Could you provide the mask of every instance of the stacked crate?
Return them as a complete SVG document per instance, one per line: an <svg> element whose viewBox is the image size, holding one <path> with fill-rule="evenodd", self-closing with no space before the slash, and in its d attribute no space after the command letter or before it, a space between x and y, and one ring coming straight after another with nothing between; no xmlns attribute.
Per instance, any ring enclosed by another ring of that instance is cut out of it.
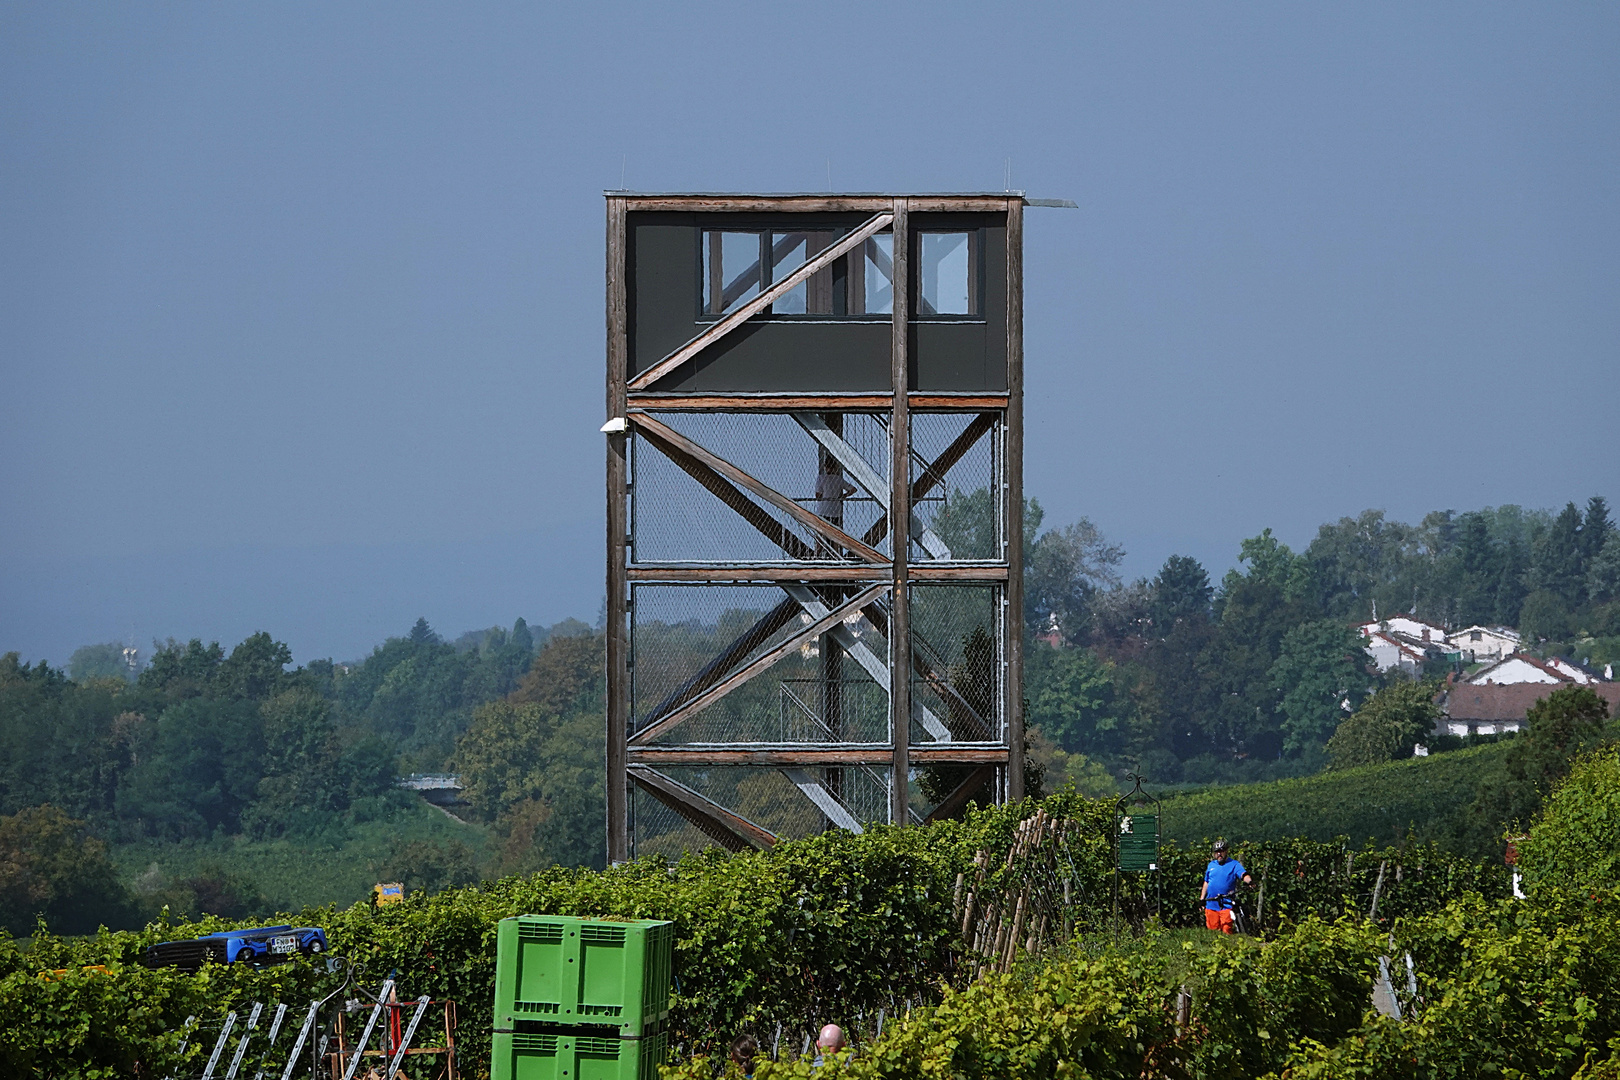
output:
<svg viewBox="0 0 1620 1080"><path fill-rule="evenodd" d="M657 1066L665 1057L672 965L673 928L671 923L648 920L617 922L573 917L524 915L499 922L491 1080L657 1080Z"/></svg>

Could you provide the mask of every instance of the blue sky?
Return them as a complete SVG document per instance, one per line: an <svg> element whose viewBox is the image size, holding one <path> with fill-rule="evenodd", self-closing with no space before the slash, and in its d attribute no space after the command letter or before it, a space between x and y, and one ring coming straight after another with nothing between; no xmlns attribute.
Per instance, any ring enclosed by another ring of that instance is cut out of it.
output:
<svg viewBox="0 0 1620 1080"><path fill-rule="evenodd" d="M1173 552L1198 556L1216 576L1263 526L1302 548L1320 523L1375 506L1408 521L1431 509L1619 497L1620 247L1620 9L1610 5L614 5L7 5L0 21L0 649L60 662L85 642L200 636L232 643L261 628L289 642L298 658L357 656L422 615L446 634L497 623L596 617L602 593L602 190L1001 190L1076 200L1079 210L1031 210L1027 238L1028 486L1057 524L1085 514L1128 549L1127 571L1147 576Z"/></svg>

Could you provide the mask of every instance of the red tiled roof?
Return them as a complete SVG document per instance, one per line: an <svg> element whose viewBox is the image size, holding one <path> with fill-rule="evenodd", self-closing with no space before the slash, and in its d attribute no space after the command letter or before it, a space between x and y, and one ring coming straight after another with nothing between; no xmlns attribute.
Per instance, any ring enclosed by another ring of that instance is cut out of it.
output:
<svg viewBox="0 0 1620 1080"><path fill-rule="evenodd" d="M1444 709L1449 719L1456 721L1484 722L1523 721L1530 707L1541 699L1571 684L1519 683L1478 685L1458 684L1449 689ZM1588 686L1610 705L1611 716L1620 704L1620 683L1598 683Z"/></svg>

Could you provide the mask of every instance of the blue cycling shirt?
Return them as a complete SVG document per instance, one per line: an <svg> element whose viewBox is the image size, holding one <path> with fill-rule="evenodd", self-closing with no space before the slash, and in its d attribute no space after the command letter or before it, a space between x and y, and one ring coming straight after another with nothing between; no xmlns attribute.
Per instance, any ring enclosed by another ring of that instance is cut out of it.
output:
<svg viewBox="0 0 1620 1080"><path fill-rule="evenodd" d="M1206 867L1204 879L1208 886L1206 893L1206 909L1211 910L1231 909L1233 902L1232 894L1245 872L1243 865L1235 859L1230 859L1224 864L1212 859Z"/></svg>

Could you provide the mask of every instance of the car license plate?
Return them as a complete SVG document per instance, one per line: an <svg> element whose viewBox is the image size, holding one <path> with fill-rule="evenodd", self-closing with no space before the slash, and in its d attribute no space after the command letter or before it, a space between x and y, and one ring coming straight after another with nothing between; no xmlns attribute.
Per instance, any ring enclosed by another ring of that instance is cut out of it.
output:
<svg viewBox="0 0 1620 1080"><path fill-rule="evenodd" d="M298 943L296 936L278 936L271 939L270 951L275 954L286 954L296 952Z"/></svg>

